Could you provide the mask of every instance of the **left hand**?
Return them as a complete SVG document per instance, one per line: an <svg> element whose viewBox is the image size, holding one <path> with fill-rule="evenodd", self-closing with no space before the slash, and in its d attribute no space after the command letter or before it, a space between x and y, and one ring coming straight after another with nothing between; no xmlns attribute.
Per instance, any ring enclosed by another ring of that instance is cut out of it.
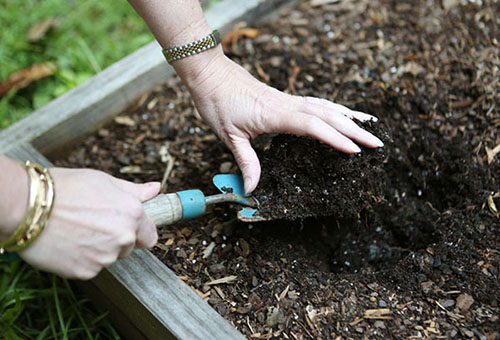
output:
<svg viewBox="0 0 500 340"><path fill-rule="evenodd" d="M359 127L351 118L361 121L378 120L374 116L351 110L346 107L323 99L290 95L277 90L257 80L243 68L230 60L222 54L211 61L206 68L187 83L199 113L232 151L243 174L246 192L251 193L256 187L260 177L261 170L258 158L249 141L263 133L291 133L296 135L313 137L345 153L356 153L361 151L354 141L370 148L383 147L382 141L370 133Z"/></svg>
<svg viewBox="0 0 500 340"><path fill-rule="evenodd" d="M88 169L74 169L52 168L51 173L55 183L56 192L52 214L44 230L33 244L18 254L27 262L40 269L57 274L63 277L84 280L92 279L104 268L114 263L117 259L128 256L134 248L154 247L158 237L155 224L145 213L142 203L155 197L160 189L160 183L152 183L138 184L119 179L99 171Z"/></svg>

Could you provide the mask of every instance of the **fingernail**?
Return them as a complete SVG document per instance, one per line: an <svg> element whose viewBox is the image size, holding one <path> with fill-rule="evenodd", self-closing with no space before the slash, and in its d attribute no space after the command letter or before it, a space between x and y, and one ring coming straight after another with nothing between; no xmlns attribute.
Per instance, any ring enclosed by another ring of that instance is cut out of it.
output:
<svg viewBox="0 0 500 340"><path fill-rule="evenodd" d="M375 144L379 147L383 147L384 145L384 144L379 138L375 137L374 138L373 140Z"/></svg>
<svg viewBox="0 0 500 340"><path fill-rule="evenodd" d="M249 194L253 184L252 183L251 179L248 177L244 177L244 187L245 193Z"/></svg>
<svg viewBox="0 0 500 340"><path fill-rule="evenodd" d="M353 143L352 145L351 143L350 149L355 153L360 153L361 151L361 150L357 145Z"/></svg>
<svg viewBox="0 0 500 340"><path fill-rule="evenodd" d="M378 120L378 118L373 116L372 115L371 119L373 122L377 122Z"/></svg>
<svg viewBox="0 0 500 340"><path fill-rule="evenodd" d="M159 182L149 182L145 184L150 188L154 188L154 189L159 191L160 189L161 191L161 183Z"/></svg>

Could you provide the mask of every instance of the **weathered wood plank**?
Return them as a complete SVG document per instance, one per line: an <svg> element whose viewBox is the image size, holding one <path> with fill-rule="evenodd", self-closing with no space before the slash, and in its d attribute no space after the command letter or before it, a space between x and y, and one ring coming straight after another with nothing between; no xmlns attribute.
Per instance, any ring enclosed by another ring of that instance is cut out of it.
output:
<svg viewBox="0 0 500 340"><path fill-rule="evenodd" d="M134 101L139 95L157 85L163 83L168 76L174 73L171 67L165 64L156 42L152 42L129 56L114 64L88 81L58 98L36 111L26 118L14 124L0 133L0 150L19 142L32 143L35 148L45 155L55 148L58 148L87 133L91 132L99 124L124 109Z"/></svg>
<svg viewBox="0 0 500 340"><path fill-rule="evenodd" d="M235 329L177 277L169 268L161 263L156 257L146 250L135 250L131 256L112 265L109 269L110 273L124 286L129 288L132 293L142 291L144 286L148 286L148 295L137 296L152 315L162 322L177 339L212 340L230 339L235 340L242 340L246 338ZM152 339L160 339L152 333L147 335Z"/></svg>
<svg viewBox="0 0 500 340"><path fill-rule="evenodd" d="M51 167L54 165L35 149L32 145L24 143L20 143L16 144L12 144L9 148L3 149L0 148L0 153L13 159L19 161L24 161L29 160L32 162L40 164L46 167Z"/></svg>
<svg viewBox="0 0 500 340"><path fill-rule="evenodd" d="M106 283L106 285L114 287L112 295L104 293L94 282L101 281L104 276L106 280L112 280L116 281L108 271L103 271L96 279L89 281L71 281L71 286L82 292L101 310L106 311L111 311L109 314L110 321L119 332L123 340L151 340L152 338L136 327L137 321L133 319L131 313L122 312L132 309L134 313L140 315L140 323L143 328L157 335L156 339L175 340L177 339L138 302L134 296L123 286L117 282L112 284Z"/></svg>
<svg viewBox="0 0 500 340"><path fill-rule="evenodd" d="M130 256L117 262L100 274L93 282L120 310L147 339L156 340L172 339L209 340L242 340L246 338L235 329L192 290L188 287L166 266L147 250L135 250ZM7 150L0 150L1 153L20 161L29 160L50 167L51 163L41 154L28 144L17 144Z"/></svg>

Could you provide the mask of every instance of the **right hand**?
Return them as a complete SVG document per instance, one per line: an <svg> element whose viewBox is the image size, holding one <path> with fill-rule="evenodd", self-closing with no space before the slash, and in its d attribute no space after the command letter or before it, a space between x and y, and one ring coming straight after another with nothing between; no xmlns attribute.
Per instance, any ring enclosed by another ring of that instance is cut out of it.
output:
<svg viewBox="0 0 500 340"><path fill-rule="evenodd" d="M320 98L295 96L282 92L259 81L246 70L222 54L221 48L197 55L201 58L205 58L205 62L199 62L197 66L188 58L176 61L176 69L189 89L199 113L231 150L242 172L244 182L245 192L250 193L257 187L261 173L261 167L257 154L253 148L250 141L259 135L269 133L291 133L301 136L306 135L314 138L343 152L352 154L362 152L355 142L370 148L383 147L383 142L375 136L356 124L352 119L360 121L377 120L376 117L360 112L351 110L344 106Z"/></svg>
<svg viewBox="0 0 500 340"><path fill-rule="evenodd" d="M33 244L19 254L25 261L37 268L57 274L63 277L85 280L93 278L105 267L130 254L135 247L151 247L156 244L158 235L154 223L145 213L141 203L151 199L159 193L160 184L156 182L141 184L137 184L116 178L96 170L52 168L50 171L54 179L56 195L51 216L44 230Z"/></svg>

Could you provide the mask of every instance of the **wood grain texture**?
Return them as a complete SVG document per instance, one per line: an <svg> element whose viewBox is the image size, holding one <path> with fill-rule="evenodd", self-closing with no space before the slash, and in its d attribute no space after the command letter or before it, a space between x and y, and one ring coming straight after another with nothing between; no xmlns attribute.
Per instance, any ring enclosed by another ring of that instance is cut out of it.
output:
<svg viewBox="0 0 500 340"><path fill-rule="evenodd" d="M242 340L246 338L235 329L195 293L188 287L166 266L148 251L144 250L135 250L131 256L112 265L109 270L119 282L133 293L142 291L147 285L148 295L137 296L145 307L178 339L203 340ZM149 339L160 339L151 334Z"/></svg>
<svg viewBox="0 0 500 340"><path fill-rule="evenodd" d="M146 214L153 220L156 225L168 225L176 222L182 219L183 208L180 200L177 194L173 193L169 194L161 194L151 200L146 202L143 204Z"/></svg>
<svg viewBox="0 0 500 340"><path fill-rule="evenodd" d="M103 311L110 311L109 315L110 321L119 331L123 340L151 340L150 334L152 333L164 340L175 340L176 338L152 315L146 310L128 290L115 279L109 271L105 270L100 273L94 280L88 281L70 281L71 285L79 291L82 291L97 306ZM97 281L107 286L116 288L109 292L105 293L96 285ZM140 329L135 325L140 324ZM144 331L149 332L148 336ZM106 282L111 281L112 283Z"/></svg>
<svg viewBox="0 0 500 340"><path fill-rule="evenodd" d="M32 145L25 143L20 143L18 144L13 144L8 148L4 149L0 148L0 153L13 159L22 162L28 160L34 163L42 164L45 167L53 167L53 164L35 149Z"/></svg>
<svg viewBox="0 0 500 340"><path fill-rule="evenodd" d="M117 262L100 274L93 282L106 297L116 306L120 309L120 315L125 315L130 322L148 339L155 340L174 339L213 340L246 339L192 290L176 277L172 271L147 250L135 250L130 256ZM0 149L0 153L7 155L13 159L22 161L29 160L49 167L53 165L29 144L18 144L6 150ZM162 196L160 204L171 198L172 194ZM123 331L129 327L122 327Z"/></svg>
<svg viewBox="0 0 500 340"><path fill-rule="evenodd" d="M167 77L174 74L172 68L165 63L156 41L145 46L129 56L114 64L88 81L58 98L36 111L26 118L0 132L0 150L19 142L32 143L35 148L42 153L46 154L69 143L73 140L94 130L98 125L124 109L134 101L139 95L155 86L164 82Z"/></svg>

